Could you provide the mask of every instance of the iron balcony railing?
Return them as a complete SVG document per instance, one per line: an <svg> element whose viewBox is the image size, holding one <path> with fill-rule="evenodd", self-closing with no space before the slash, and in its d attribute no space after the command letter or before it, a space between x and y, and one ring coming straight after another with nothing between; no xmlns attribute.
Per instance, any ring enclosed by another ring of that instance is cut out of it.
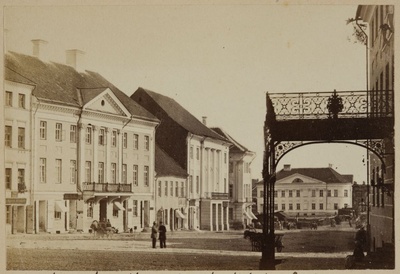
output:
<svg viewBox="0 0 400 274"><path fill-rule="evenodd" d="M267 100L270 99L274 109L276 120L314 119L323 119L330 118L331 114L328 108L329 101L332 100L333 92L311 92L307 93L268 93ZM337 91L336 93L342 105L342 109L338 112L338 118L355 118L378 117L394 117L394 105L393 90L381 90L373 91Z"/></svg>
<svg viewBox="0 0 400 274"><path fill-rule="evenodd" d="M124 192L122 193L132 192L132 185L130 184L118 184L102 183L88 182L84 182L83 185L83 190L85 191L104 192L118 192L116 193Z"/></svg>
<svg viewBox="0 0 400 274"><path fill-rule="evenodd" d="M230 199L228 197L228 193L212 192L205 192L204 195L205 193L205 198L216 200L226 200Z"/></svg>

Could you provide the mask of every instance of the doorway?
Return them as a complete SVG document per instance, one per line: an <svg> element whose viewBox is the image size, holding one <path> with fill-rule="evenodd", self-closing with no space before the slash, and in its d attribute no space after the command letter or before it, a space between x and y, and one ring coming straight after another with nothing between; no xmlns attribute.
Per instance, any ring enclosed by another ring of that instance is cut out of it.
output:
<svg viewBox="0 0 400 274"><path fill-rule="evenodd" d="M104 221L102 220L106 221L107 219L107 200L105 199L101 200L100 199L99 206L100 204L99 217L99 221Z"/></svg>

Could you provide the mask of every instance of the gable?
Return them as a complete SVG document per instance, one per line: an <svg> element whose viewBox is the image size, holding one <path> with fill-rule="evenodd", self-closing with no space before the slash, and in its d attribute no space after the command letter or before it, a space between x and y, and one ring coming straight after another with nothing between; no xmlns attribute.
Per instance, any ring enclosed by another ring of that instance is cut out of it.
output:
<svg viewBox="0 0 400 274"><path fill-rule="evenodd" d="M88 102L84 102L84 106L83 109L92 111L97 112L107 113L122 116L130 116L130 113L120 101L108 87L104 89L86 90L81 90L82 94L82 99Z"/></svg>
<svg viewBox="0 0 400 274"><path fill-rule="evenodd" d="M297 173L296 173L276 181L276 184L323 184L326 182L323 182L314 178L310 177Z"/></svg>

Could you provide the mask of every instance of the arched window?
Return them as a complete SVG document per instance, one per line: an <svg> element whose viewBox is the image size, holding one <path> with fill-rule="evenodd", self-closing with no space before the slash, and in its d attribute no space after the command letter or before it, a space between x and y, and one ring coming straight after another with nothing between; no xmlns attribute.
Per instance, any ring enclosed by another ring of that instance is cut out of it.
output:
<svg viewBox="0 0 400 274"><path fill-rule="evenodd" d="M303 183L303 180L299 178L297 178L293 180L292 183Z"/></svg>

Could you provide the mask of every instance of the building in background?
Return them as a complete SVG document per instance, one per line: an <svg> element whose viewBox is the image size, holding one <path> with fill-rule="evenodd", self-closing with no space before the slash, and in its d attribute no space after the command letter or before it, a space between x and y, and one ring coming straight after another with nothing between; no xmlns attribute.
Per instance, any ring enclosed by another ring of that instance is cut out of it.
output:
<svg viewBox="0 0 400 274"><path fill-rule="evenodd" d="M353 191L352 192L352 208L354 209L355 213L357 216L363 213L366 213L367 211L368 190L368 185L363 182L363 184L357 184L355 181L352 187Z"/></svg>
<svg viewBox="0 0 400 274"><path fill-rule="evenodd" d="M188 224L188 229L196 229L216 231L229 230L228 217L229 201L228 188L229 148L231 144L226 138L216 133L205 125L205 121L201 122L174 100L166 96L139 87L132 95L131 98L150 112L161 121L156 133L156 141L157 145L177 162L189 175L187 197L189 199Z"/></svg>
<svg viewBox="0 0 400 274"><path fill-rule="evenodd" d="M352 206L352 175L341 175L330 167L326 168L293 168L289 165L284 165L283 169L277 172L276 177L275 194L275 211L283 211L289 216L309 217L312 216L324 216L337 214L339 209ZM263 180L257 185L258 201L258 210L262 214L263 202Z"/></svg>
<svg viewBox="0 0 400 274"><path fill-rule="evenodd" d="M160 121L97 73L82 70L80 59L82 52L75 50L67 51L67 65L40 60L42 40L34 40L34 57L8 51L5 58L5 159L7 230L12 233L21 232L35 233L46 232L88 231L92 221L110 219L112 225L120 231L124 231L135 226L141 228L148 227L154 217L154 174L155 129Z"/></svg>
<svg viewBox="0 0 400 274"><path fill-rule="evenodd" d="M393 116L394 110L394 34L395 30L394 13L394 6L390 5L360 5L357 9L355 18L359 20L359 24L366 24L367 28L368 44L367 43L369 58L368 63L369 91L369 99L371 103L370 117L388 117ZM381 159L371 152L369 154L369 176L370 180L369 203L370 207L369 214L369 223L370 251L375 251L379 248L388 247L392 256L394 252L395 230L394 223L394 134L383 139L383 154L385 156Z"/></svg>
<svg viewBox="0 0 400 274"><path fill-rule="evenodd" d="M252 194L251 162L255 159L256 154L240 144L221 128L210 128L230 141L232 145L229 149L229 196L230 200L229 213L229 221L232 228L244 228L248 225L251 224L253 219L257 219L252 210L253 203Z"/></svg>

